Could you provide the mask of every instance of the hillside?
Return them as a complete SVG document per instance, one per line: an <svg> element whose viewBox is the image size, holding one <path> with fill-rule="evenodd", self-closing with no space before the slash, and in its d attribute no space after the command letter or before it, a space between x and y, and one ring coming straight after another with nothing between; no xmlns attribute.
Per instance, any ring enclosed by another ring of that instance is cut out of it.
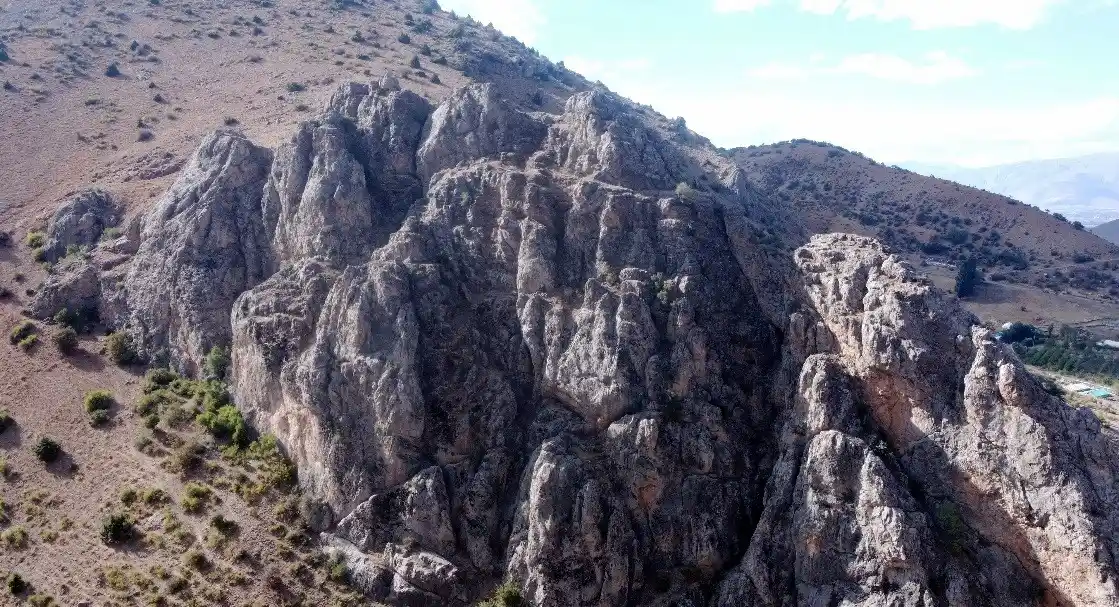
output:
<svg viewBox="0 0 1119 607"><path fill-rule="evenodd" d="M1093 310L1112 307L1119 247L1013 200L889 167L827 144L802 141L722 151L682 124L593 84L485 25L412 1L10 2L0 14L0 97L1 167L0 318L12 335L0 349L1 567L15 605L448 605L775 607L794 604L1103 606L1119 602L1119 434L1089 411L1066 403L945 290L905 261L940 270L975 256L994 285L1023 292L1042 315L1053 298L1084 298Z"/></svg>
<svg viewBox="0 0 1119 607"><path fill-rule="evenodd" d="M1092 227L1092 232L1104 239L1114 243L1119 243L1119 220L1114 220L1099 225L1093 228Z"/></svg>
<svg viewBox="0 0 1119 607"><path fill-rule="evenodd" d="M1007 196L1047 211L1064 215L1071 221L1078 221L1088 226L1095 226L1119 218L1119 153L1102 153L1077 157L1031 161L975 168L946 165L924 165L908 163L904 166L922 174L935 176Z"/></svg>
<svg viewBox="0 0 1119 607"><path fill-rule="evenodd" d="M915 264L957 264L965 258L975 258L990 281L1029 285L1041 294L1083 296L1111 303L1119 293L1116 271L1119 266L1119 248L1086 230L1010 198L880 164L855 153L824 143L802 141L730 150L731 158L744 169L751 184L789 205L793 218L805 232L844 231L875 236L909 257ZM1053 297L1055 307L1067 307L1069 298Z"/></svg>

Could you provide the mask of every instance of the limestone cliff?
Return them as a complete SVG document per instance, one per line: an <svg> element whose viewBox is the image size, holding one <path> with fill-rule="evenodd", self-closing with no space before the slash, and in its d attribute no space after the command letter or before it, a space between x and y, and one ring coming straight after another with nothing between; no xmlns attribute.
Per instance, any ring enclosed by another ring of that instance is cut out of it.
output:
<svg viewBox="0 0 1119 607"><path fill-rule="evenodd" d="M560 113L546 113L505 100L494 85L471 84L435 107L387 78L377 85L348 84L273 154L234 132L213 133L141 224L44 292L41 314L72 296L99 305L103 319L131 333L145 357L195 373L210 346L232 346L231 389L254 426L276 435L297 464L316 528L351 564L355 581L371 598L400 605L467 605L504 578L516 582L535 605L1116 605L1117 446L1092 415L1052 397L970 316L870 239L846 235L817 236L798 250L767 238L766 225L791 212L753 189L733 163L610 92L595 90L573 93Z"/></svg>

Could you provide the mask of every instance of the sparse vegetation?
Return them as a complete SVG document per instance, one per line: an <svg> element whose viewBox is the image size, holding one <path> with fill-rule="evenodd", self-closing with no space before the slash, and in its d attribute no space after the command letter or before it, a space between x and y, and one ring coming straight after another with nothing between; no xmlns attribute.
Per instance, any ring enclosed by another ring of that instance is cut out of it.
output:
<svg viewBox="0 0 1119 607"><path fill-rule="evenodd" d="M105 341L105 345L106 353L113 362L119 366L128 365L135 361L136 355L131 339L126 333L119 331L109 335Z"/></svg>
<svg viewBox="0 0 1119 607"><path fill-rule="evenodd" d="M13 423L13 420L8 410L6 409L0 409L0 434L4 433Z"/></svg>
<svg viewBox="0 0 1119 607"><path fill-rule="evenodd" d="M71 354L76 351L79 345L78 333L72 327L65 327L54 332L53 340L56 347L62 354L67 355Z"/></svg>
<svg viewBox="0 0 1119 607"><path fill-rule="evenodd" d="M196 513L201 511L205 506L207 502L212 495L212 489L206 485L196 482L190 482L185 485L183 497L180 500L180 505L185 513Z"/></svg>
<svg viewBox="0 0 1119 607"><path fill-rule="evenodd" d="M476 605L478 607L528 607L518 586L513 581L508 581L495 589L486 599Z"/></svg>
<svg viewBox="0 0 1119 607"><path fill-rule="evenodd" d="M30 337L37 331L37 326L31 320L22 320L10 331L10 340L12 344L18 344Z"/></svg>
<svg viewBox="0 0 1119 607"><path fill-rule="evenodd" d="M121 74L119 67L117 63L112 63L105 69L105 76L112 78L119 77Z"/></svg>
<svg viewBox="0 0 1119 607"><path fill-rule="evenodd" d="M122 544L132 540L136 532L134 524L129 516L123 513L114 513L103 520L100 533L101 540L105 543L111 545Z"/></svg>
<svg viewBox="0 0 1119 607"><path fill-rule="evenodd" d="M96 411L100 411L109 410L115 402L111 392L104 390L95 390L86 393L83 400L85 408L88 413L92 413Z"/></svg>
<svg viewBox="0 0 1119 607"><path fill-rule="evenodd" d="M58 459L62 452L62 448L60 444L54 440L48 437L41 437L35 444L33 448L34 455L40 460L45 463L53 463Z"/></svg>
<svg viewBox="0 0 1119 607"><path fill-rule="evenodd" d="M29 535L25 528L21 525L15 525L3 531L0 535L0 542L6 547L13 550L21 550L27 547L29 543Z"/></svg>
<svg viewBox="0 0 1119 607"><path fill-rule="evenodd" d="M1023 360L1030 364L1057 372L1104 378L1113 383L1119 382L1119 350L1098 346L1094 337L1085 331L1071 327L1063 327L1056 331L1043 331L1025 324L1030 330L1015 331L1008 338L1007 331L1003 331L1003 340L1013 344L1016 351Z"/></svg>
<svg viewBox="0 0 1119 607"><path fill-rule="evenodd" d="M286 85L287 92L292 93L297 93L302 92L306 90L306 86L304 84L296 82L291 82Z"/></svg>
<svg viewBox="0 0 1119 607"><path fill-rule="evenodd" d="M28 248L35 249L41 248L45 244L46 238L46 233L39 231L32 231L27 234L25 241Z"/></svg>
<svg viewBox="0 0 1119 607"><path fill-rule="evenodd" d="M210 349L205 358L203 364L203 368L206 379L222 381L225 378L226 372L231 361L229 349L225 347L215 346Z"/></svg>
<svg viewBox="0 0 1119 607"><path fill-rule="evenodd" d="M18 595L22 594L28 590L28 583L17 573L10 573L7 578L7 586L8 590L11 595Z"/></svg>
<svg viewBox="0 0 1119 607"><path fill-rule="evenodd" d="M110 416L107 410L97 410L89 413L89 421L91 426L98 427L105 425L110 421Z"/></svg>

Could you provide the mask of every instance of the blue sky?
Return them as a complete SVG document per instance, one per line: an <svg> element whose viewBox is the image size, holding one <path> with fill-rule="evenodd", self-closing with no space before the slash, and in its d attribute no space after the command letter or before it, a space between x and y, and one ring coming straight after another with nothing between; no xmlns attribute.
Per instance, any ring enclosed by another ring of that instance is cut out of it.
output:
<svg viewBox="0 0 1119 607"><path fill-rule="evenodd" d="M442 0L441 7L491 23L567 66L669 116L684 116L690 127L724 147L764 143L799 137L830 141L887 162L953 163L973 166L1119 150L1119 0Z"/></svg>

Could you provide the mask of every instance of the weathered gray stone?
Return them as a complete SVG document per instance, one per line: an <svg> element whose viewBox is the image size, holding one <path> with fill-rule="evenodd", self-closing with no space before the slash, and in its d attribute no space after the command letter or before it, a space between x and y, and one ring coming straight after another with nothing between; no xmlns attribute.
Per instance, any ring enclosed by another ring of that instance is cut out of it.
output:
<svg viewBox="0 0 1119 607"><path fill-rule="evenodd" d="M52 217L47 227L47 239L42 250L43 259L50 262L56 261L66 256L72 251L87 253L97 245L106 230L116 226L120 223L122 216L121 208L106 191L96 189L82 192L62 204Z"/></svg>
<svg viewBox="0 0 1119 607"><path fill-rule="evenodd" d="M872 240L848 235L819 236L790 256L764 227L790 214L753 188L740 170L689 135L605 90L575 92L562 114L525 113L486 84L453 92L438 108L388 82L346 86L273 157L237 135L210 136L170 192L116 248L131 263L74 274L72 292L97 300L136 335L144 353L192 370L209 346L232 343L231 392L250 423L275 435L298 467L313 526L350 564L355 584L374 600L400 605L469 604L504 579L514 580L535 605L890 606L1110 605L1116 603L1117 447L1090 414L1070 407L1040 390L1018 360L971 317Z"/></svg>

